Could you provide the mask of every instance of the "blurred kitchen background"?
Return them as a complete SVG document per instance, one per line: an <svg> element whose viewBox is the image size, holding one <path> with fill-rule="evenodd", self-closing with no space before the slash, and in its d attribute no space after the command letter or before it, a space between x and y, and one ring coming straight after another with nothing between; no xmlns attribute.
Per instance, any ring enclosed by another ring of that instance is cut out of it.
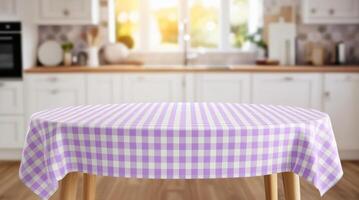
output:
<svg viewBox="0 0 359 200"><path fill-rule="evenodd" d="M258 57L254 55L260 48L248 38L258 31L264 31L264 42L268 45L268 31L270 23L276 23L283 19L287 22L295 24L295 63L301 65L311 63L311 52L314 47L324 52L318 64L336 64L335 55L337 45L342 42L345 47L346 64L359 64L359 25L345 22L345 18L341 16L338 22L329 22L317 17L324 22L317 22L315 17L308 16L308 22L303 22L305 12L300 0L256 0L252 1L244 0L233 0L189 1L190 7L186 14L179 5L177 0L165 1L148 1L149 7L144 9L141 0L128 1L120 0L110 3L106 0L101 0L100 5L100 17L99 26L102 33L101 40L104 45L113 42L124 42L131 50L128 60L149 64L182 64L183 60L179 51L183 51L185 34L190 36L189 49L194 52L190 57L192 64L209 64L214 65L237 64L253 64ZM74 43L73 55L87 49L86 32L93 27L89 25L38 25L38 46L48 40L55 40L61 43L70 42ZM186 33L181 28L187 25L190 30ZM224 12L226 5L231 12ZM309 14L314 12L313 8L309 8ZM228 31L220 29L227 25ZM187 21L186 25L182 24Z"/></svg>

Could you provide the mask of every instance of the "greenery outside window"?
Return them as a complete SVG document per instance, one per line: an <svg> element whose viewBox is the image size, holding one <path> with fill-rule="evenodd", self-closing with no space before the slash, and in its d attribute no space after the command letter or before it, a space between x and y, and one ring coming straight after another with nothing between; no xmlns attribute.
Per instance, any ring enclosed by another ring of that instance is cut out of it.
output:
<svg viewBox="0 0 359 200"><path fill-rule="evenodd" d="M114 0L115 14L115 41L124 43L128 46L138 51L162 52L169 51L182 51L186 45L192 50L221 51L235 51L246 50L246 39L249 34L256 32L261 25L262 13L262 0L162 0Z"/></svg>

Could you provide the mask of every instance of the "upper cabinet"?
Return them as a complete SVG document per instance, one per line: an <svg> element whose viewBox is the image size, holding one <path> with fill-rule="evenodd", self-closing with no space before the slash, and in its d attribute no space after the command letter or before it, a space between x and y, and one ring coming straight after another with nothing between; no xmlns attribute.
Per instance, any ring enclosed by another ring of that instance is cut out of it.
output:
<svg viewBox="0 0 359 200"><path fill-rule="evenodd" d="M303 11L302 15L304 23L313 24L355 24L359 23L359 0L302 0L302 7Z"/></svg>
<svg viewBox="0 0 359 200"><path fill-rule="evenodd" d="M0 21L9 21L18 20L20 19L19 12L19 0L0 0Z"/></svg>
<svg viewBox="0 0 359 200"><path fill-rule="evenodd" d="M52 25L61 24L97 24L99 21L99 0L60 0L62 1L56 0L38 0L38 18L37 22L40 24L48 24Z"/></svg>

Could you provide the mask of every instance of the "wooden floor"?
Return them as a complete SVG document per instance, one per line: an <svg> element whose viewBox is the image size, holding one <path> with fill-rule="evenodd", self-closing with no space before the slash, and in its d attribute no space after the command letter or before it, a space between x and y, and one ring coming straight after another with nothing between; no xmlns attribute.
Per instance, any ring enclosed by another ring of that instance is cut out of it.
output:
<svg viewBox="0 0 359 200"><path fill-rule="evenodd" d="M99 200L247 200L264 199L264 189L263 178L259 177L251 178L213 180L180 180L176 181L162 180L140 180L116 178L104 177L99 177L97 184L97 192L96 199ZM33 200L38 199L34 194L21 183L18 177L18 172L19 162L0 162L0 200ZM326 194L324 196L323 200L359 200L359 162L343 162L344 176L339 183ZM312 200L321 199L316 189L301 179L301 194L303 200ZM279 191L280 199L283 199L283 187L281 182L279 182ZM59 194L57 191L51 200L59 200ZM81 199L81 192L79 192L78 199ZM83 190L80 185L79 191Z"/></svg>

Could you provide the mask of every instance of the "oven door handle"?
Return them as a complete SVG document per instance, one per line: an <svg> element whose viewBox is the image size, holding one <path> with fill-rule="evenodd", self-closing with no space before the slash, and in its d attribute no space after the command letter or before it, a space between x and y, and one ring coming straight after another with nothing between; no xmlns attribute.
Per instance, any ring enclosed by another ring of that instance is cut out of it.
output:
<svg viewBox="0 0 359 200"><path fill-rule="evenodd" d="M13 38L9 36L1 37L0 35L0 41L9 41L13 40Z"/></svg>

